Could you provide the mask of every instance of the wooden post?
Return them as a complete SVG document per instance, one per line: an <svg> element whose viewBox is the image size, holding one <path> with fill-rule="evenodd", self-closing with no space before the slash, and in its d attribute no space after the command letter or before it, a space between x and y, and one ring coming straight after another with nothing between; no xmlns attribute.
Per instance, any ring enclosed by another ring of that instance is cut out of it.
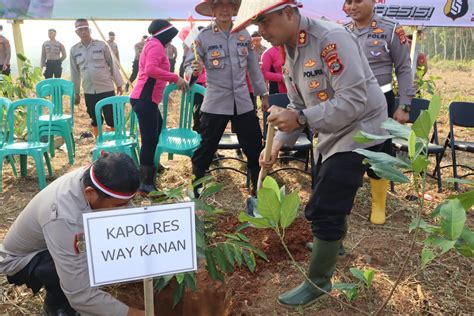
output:
<svg viewBox="0 0 474 316"><path fill-rule="evenodd" d="M145 315L148 316L154 316L154 291L153 278L147 278L143 280L144 293L144 297ZM146 211L146 207L151 206L151 201L149 200L144 200L140 203L145 209Z"/></svg>
<svg viewBox="0 0 474 316"><path fill-rule="evenodd" d="M24 50L21 31L21 27L20 27L23 22L22 20L14 20L12 24L12 27L14 39L15 48L17 56L16 56L18 68L19 73L20 72L23 65L23 61L22 61L18 58L18 54L20 54L25 55Z"/></svg>
<svg viewBox="0 0 474 316"><path fill-rule="evenodd" d="M413 32L411 45L410 56L412 64L411 66L412 70L412 80L415 80L416 76L417 68L417 58L415 58L416 52L416 48L418 37L418 29L416 26Z"/></svg>

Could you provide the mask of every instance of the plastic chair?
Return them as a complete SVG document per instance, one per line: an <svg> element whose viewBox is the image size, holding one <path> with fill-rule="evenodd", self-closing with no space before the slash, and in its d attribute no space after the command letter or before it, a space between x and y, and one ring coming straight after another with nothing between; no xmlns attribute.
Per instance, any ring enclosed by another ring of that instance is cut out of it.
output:
<svg viewBox="0 0 474 316"><path fill-rule="evenodd" d="M70 166L74 164L75 150L75 143L73 135L74 116L74 86L72 82L62 79L53 78L41 81L36 86L36 91L37 97L42 98L51 97L51 100L54 105L54 111L51 126L51 132L46 134L46 130L48 126L48 117L42 116L39 118L40 122L39 127L41 132L41 136L45 135L50 136L50 152L52 157L55 157L54 135L58 135L64 139L67 148L69 161ZM64 114L63 107L63 96L69 96L70 114Z"/></svg>
<svg viewBox="0 0 474 316"><path fill-rule="evenodd" d="M43 161L43 157L45 158L49 175L53 176L48 149L49 145L49 137L47 142L40 142L39 118L43 112L43 108L47 108L49 120L48 127L48 134L51 127L51 123L54 105L49 101L45 99L24 99L13 102L8 108L6 119L7 123L4 128L5 134L8 134L7 141L0 152L0 161L3 161L4 157L10 155L20 155L20 170L21 176L26 176L27 170L27 156L32 156L35 162L40 190L46 186L46 182ZM27 132L26 137L26 141L15 142L13 133L15 125L15 110L24 106L26 115L25 119ZM2 168L3 164L0 164L0 182L2 175Z"/></svg>
<svg viewBox="0 0 474 316"><path fill-rule="evenodd" d="M474 141L470 140L466 140L460 141L455 139L455 132L454 127L456 126L468 128L474 128L474 103L468 102L452 102L449 107L450 131L443 148L443 154L447 147L451 147L452 165L443 166L442 168L453 166L453 174L454 178L463 178L474 174L473 172L468 173L461 176L458 175L457 168L459 166L474 171L473 167L465 165L458 164L457 161L456 151L463 151L469 153L474 153ZM459 190L459 183L454 184L456 190Z"/></svg>
<svg viewBox="0 0 474 316"><path fill-rule="evenodd" d="M281 148L281 152L285 153L277 159L280 160L304 162L304 169L292 167L283 167L272 171L267 175L272 175L278 172L286 170L295 170L310 175L311 179L312 187L314 186L314 167L313 136L312 132L307 127L298 138L294 146L292 147L285 145ZM287 94L282 93L278 94L273 94L269 96L269 106L276 106L286 108L290 102L288 98ZM291 151L306 152L306 159L302 159L285 154ZM264 140L267 132L267 119L268 113L264 113ZM311 170L308 169L311 164Z"/></svg>
<svg viewBox="0 0 474 316"><path fill-rule="evenodd" d="M441 173L440 168L440 163L443 152L443 146L439 145L437 124L436 121L433 125L433 133L429 144L428 145L428 155L435 155L436 161L435 169L432 176L437 179L438 192L442 191ZM409 115L409 119L408 123L414 123L420 115L422 110L426 110L429 108L430 100L423 99L419 98L413 98L411 104L411 109ZM396 151L408 152L408 141L398 138L392 139L392 144ZM395 98L395 107L397 107L399 103L399 98Z"/></svg>
<svg viewBox="0 0 474 316"><path fill-rule="evenodd" d="M98 127L102 126L102 108L105 106L112 106L113 111L114 131L105 133L101 128L98 129L98 136L96 140L96 145L93 151L93 160L98 159L101 151L112 152L122 152L128 154L139 167L139 163L137 149L138 143L137 120L135 112L129 107L130 109L127 117L126 108L126 104L130 104L130 100L129 96L113 96L101 100L96 104L95 109Z"/></svg>
<svg viewBox="0 0 474 316"><path fill-rule="evenodd" d="M3 115L8 109L10 105L10 101L6 98L0 97L0 153L3 149L3 146L5 142L5 138L7 137L7 133L3 132L4 128L4 124L6 127L6 122L3 121ZM7 156L7 158L12 168L14 176L16 177L17 175L14 158L11 156ZM0 163L4 164L3 163L3 160L1 160ZM1 181L0 183L0 188L1 186Z"/></svg>
<svg viewBox="0 0 474 316"><path fill-rule="evenodd" d="M179 127L175 128L168 128L167 125L168 103L170 93L178 89L175 84L170 84L165 88L163 99L163 123L157 147L155 151L154 161L155 166L159 166L161 153L168 153L170 161L173 157L173 154L176 154L191 157L199 146L201 141L201 137L196 131L192 130L193 102L195 93L203 95L205 94L205 88L196 84L191 86L191 88L187 91L182 93L180 109Z"/></svg>

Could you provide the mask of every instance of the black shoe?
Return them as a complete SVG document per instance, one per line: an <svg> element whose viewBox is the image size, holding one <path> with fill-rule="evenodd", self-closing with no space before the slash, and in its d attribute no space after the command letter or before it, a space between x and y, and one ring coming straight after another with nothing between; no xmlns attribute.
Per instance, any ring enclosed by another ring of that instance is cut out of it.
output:
<svg viewBox="0 0 474 316"><path fill-rule="evenodd" d="M129 92L129 88L130 86L128 82L125 86L125 92L128 93Z"/></svg>
<svg viewBox="0 0 474 316"><path fill-rule="evenodd" d="M43 305L43 309L42 316L79 316L81 315L72 308L73 307L67 306L52 306L44 304Z"/></svg>
<svg viewBox="0 0 474 316"><path fill-rule="evenodd" d="M155 170L154 166L149 166L141 165L140 168L140 186L138 190L141 195L148 195L149 193L157 190L155 186Z"/></svg>
<svg viewBox="0 0 474 316"><path fill-rule="evenodd" d="M88 132L84 132L80 134L80 139L92 138L93 136L93 134L91 132L87 131Z"/></svg>

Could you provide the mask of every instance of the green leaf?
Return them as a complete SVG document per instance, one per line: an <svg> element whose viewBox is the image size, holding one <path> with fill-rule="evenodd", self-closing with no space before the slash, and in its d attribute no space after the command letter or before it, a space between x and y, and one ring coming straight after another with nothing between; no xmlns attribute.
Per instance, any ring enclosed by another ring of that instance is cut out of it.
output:
<svg viewBox="0 0 474 316"><path fill-rule="evenodd" d="M416 159L412 161L412 168L415 173L421 173L425 170L426 170L430 162L426 158L425 156L419 155Z"/></svg>
<svg viewBox="0 0 474 316"><path fill-rule="evenodd" d="M382 123L381 127L386 130L392 135L408 140L411 130L408 126L400 124L400 123L395 120L391 118L388 119L388 120L383 123Z"/></svg>
<svg viewBox="0 0 474 316"><path fill-rule="evenodd" d="M371 165L378 164L385 164L394 166L411 170L411 166L409 164L402 160L398 158L394 157L382 152L375 152L365 149L355 149L354 152L355 152L366 157Z"/></svg>
<svg viewBox="0 0 474 316"><path fill-rule="evenodd" d="M224 281L224 277L223 276L218 270L216 266L216 263L211 249L206 249L205 254L207 264L206 267L207 270L212 279L217 280Z"/></svg>
<svg viewBox="0 0 474 316"><path fill-rule="evenodd" d="M248 242L250 242L250 239L248 237L241 233L240 233L235 234L243 241Z"/></svg>
<svg viewBox="0 0 474 316"><path fill-rule="evenodd" d="M243 253L242 248L238 245L232 245L232 248L234 253L234 257L235 261L239 267L241 267L243 262L243 257L242 259Z"/></svg>
<svg viewBox="0 0 474 316"><path fill-rule="evenodd" d="M383 164L373 164L375 165L371 165L370 169L372 169L376 174L378 176L384 179L399 183L410 183L410 180L400 171L391 165Z"/></svg>
<svg viewBox="0 0 474 316"><path fill-rule="evenodd" d="M456 251L463 256L467 258L471 258L474 256L474 252L472 248L467 245L463 243L457 243L455 246Z"/></svg>
<svg viewBox="0 0 474 316"><path fill-rule="evenodd" d="M213 180L214 179L212 175L207 175L209 176L205 176L193 182L192 185L194 187L204 184Z"/></svg>
<svg viewBox="0 0 474 316"><path fill-rule="evenodd" d="M257 196L258 196L257 209L260 215L267 219L270 223L274 226L278 225L280 218L280 201L277 195L279 195L279 189L277 194L273 189L264 187L258 191Z"/></svg>
<svg viewBox="0 0 474 316"><path fill-rule="evenodd" d="M186 273L185 276L185 283L186 287L192 290L193 291L195 291L197 287L196 286L196 278L195 273Z"/></svg>
<svg viewBox="0 0 474 316"><path fill-rule="evenodd" d="M372 284L373 280L375 276L375 271L372 269L365 269L364 272L364 281L368 289L369 288L370 288Z"/></svg>
<svg viewBox="0 0 474 316"><path fill-rule="evenodd" d="M416 145L416 135L414 131L412 130L410 133L409 139L408 142L408 151L410 159L412 159L415 157Z"/></svg>
<svg viewBox="0 0 474 316"><path fill-rule="evenodd" d="M437 226L430 225L425 221L422 219L421 218L420 225L420 229L428 233L437 233L441 231L441 227ZM413 232L416 227L417 221L417 220L415 217L410 224L409 227L409 233Z"/></svg>
<svg viewBox="0 0 474 316"><path fill-rule="evenodd" d="M248 222L255 226L255 228L260 228L258 229L265 228L270 228L274 227L273 225L269 223L269 221L265 218L258 218L250 216L245 212L241 212L239 215L239 221L244 222Z"/></svg>
<svg viewBox="0 0 474 316"><path fill-rule="evenodd" d="M173 308L180 302L182 298L184 293L185 285L184 283L180 283L174 290L173 293Z"/></svg>
<svg viewBox="0 0 474 316"><path fill-rule="evenodd" d="M283 198L281 209L281 213L280 224L283 229L285 229L291 225L297 216L300 204L299 191L293 191L292 193Z"/></svg>
<svg viewBox="0 0 474 316"><path fill-rule="evenodd" d="M226 243L221 245L225 256L230 265L234 266L235 264L233 247L232 244L228 244Z"/></svg>
<svg viewBox="0 0 474 316"><path fill-rule="evenodd" d="M222 183L217 183L210 185L205 187L205 188L201 193L199 199L205 199L221 191L224 186Z"/></svg>
<svg viewBox="0 0 474 316"><path fill-rule="evenodd" d="M365 283L365 281L364 272L361 270L357 268L350 268L350 271L352 275L362 282Z"/></svg>
<svg viewBox="0 0 474 316"><path fill-rule="evenodd" d="M470 249L474 249L474 234L468 227L464 227L464 228L460 237L460 239L466 243L470 248Z"/></svg>
<svg viewBox="0 0 474 316"><path fill-rule="evenodd" d="M434 236L429 236L424 242L425 246L426 246L433 250L436 250L436 253L438 256L443 254L447 252L453 248L456 242L456 241L447 240L447 239Z"/></svg>
<svg viewBox="0 0 474 316"><path fill-rule="evenodd" d="M431 129L433 125L432 120L428 111L424 110L422 110L419 116L415 122L413 124L412 130L415 132L416 136L421 138L427 141L429 140L430 136Z"/></svg>
<svg viewBox="0 0 474 316"><path fill-rule="evenodd" d="M438 117L441 106L441 99L439 95L433 95L432 99L431 99L428 111L430 115L431 121L431 126L435 123Z"/></svg>
<svg viewBox="0 0 474 316"><path fill-rule="evenodd" d="M184 273L177 273L179 274L175 274L175 277L178 284L181 284L184 280L185 276Z"/></svg>
<svg viewBox="0 0 474 316"><path fill-rule="evenodd" d="M422 268L425 268L432 260L436 258L436 256L432 250L426 247L424 248L423 249L421 255L421 264Z"/></svg>
<svg viewBox="0 0 474 316"><path fill-rule="evenodd" d="M280 191L278 184L275 179L269 176L266 176L262 184L262 187L265 188L270 189L274 191L279 201L281 200Z"/></svg>
<svg viewBox="0 0 474 316"><path fill-rule="evenodd" d="M453 199L447 203L442 205L440 211L440 215L443 219L440 225L443 231L443 235L448 239L452 241L456 240L460 237L463 230L466 219L466 213L461 203L458 199Z"/></svg>
<svg viewBox="0 0 474 316"><path fill-rule="evenodd" d="M212 250L214 257L218 266L223 272L228 273L233 271L233 268L229 265L222 249L221 249L219 246L219 245L212 249Z"/></svg>
<svg viewBox="0 0 474 316"><path fill-rule="evenodd" d="M351 302L357 297L358 293L358 285L349 283L337 283L333 285L333 288L340 291L341 292L345 295L346 295L347 299Z"/></svg>
<svg viewBox="0 0 474 316"><path fill-rule="evenodd" d="M239 241L235 241L231 240L230 243L237 245L239 245L241 248L246 249L257 254L260 257L266 261L268 261L268 259L264 252L259 249L258 249L250 244L243 242Z"/></svg>
<svg viewBox="0 0 474 316"><path fill-rule="evenodd" d="M396 136L390 135L376 135L364 132L365 131L359 131L353 136L353 140L358 143L360 143L362 144L371 142L375 140L385 140L394 138Z"/></svg>
<svg viewBox="0 0 474 316"><path fill-rule="evenodd" d="M460 200L461 203L466 212L470 211L470 210L474 204L474 190L472 190L461 194L448 197L448 199L456 199Z"/></svg>
<svg viewBox="0 0 474 316"><path fill-rule="evenodd" d="M243 257L247 267L252 273L255 271L256 265L255 257L253 253L253 252L244 251L243 253Z"/></svg>

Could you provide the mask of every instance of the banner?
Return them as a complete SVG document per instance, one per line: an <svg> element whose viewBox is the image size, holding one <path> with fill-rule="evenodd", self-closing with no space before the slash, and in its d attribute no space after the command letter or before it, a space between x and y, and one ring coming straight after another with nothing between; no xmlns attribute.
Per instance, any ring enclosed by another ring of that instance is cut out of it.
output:
<svg viewBox="0 0 474 316"><path fill-rule="evenodd" d="M178 0L171 3L166 0L104 0L100 1L92 0L0 0L0 18L15 19L63 19L94 18L98 20L149 20L158 18L178 20L186 20L191 12L196 18L209 19L195 14L194 7L202 0ZM375 12L396 20L403 25L424 26L472 27L474 23L474 0L377 0ZM343 9L344 0L303 0L302 14L315 18L324 18L342 23L349 20Z"/></svg>

